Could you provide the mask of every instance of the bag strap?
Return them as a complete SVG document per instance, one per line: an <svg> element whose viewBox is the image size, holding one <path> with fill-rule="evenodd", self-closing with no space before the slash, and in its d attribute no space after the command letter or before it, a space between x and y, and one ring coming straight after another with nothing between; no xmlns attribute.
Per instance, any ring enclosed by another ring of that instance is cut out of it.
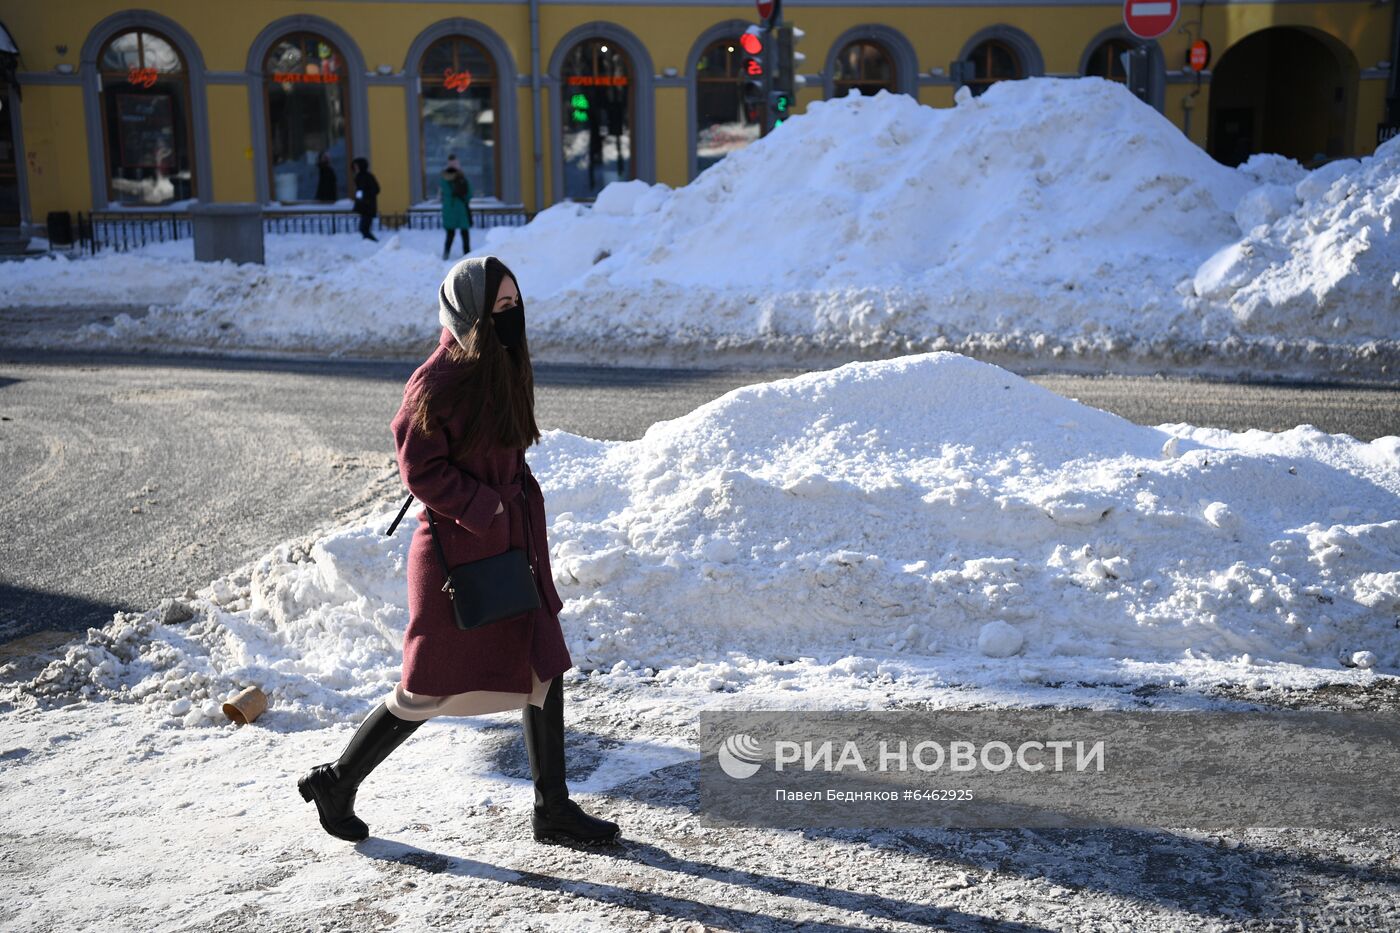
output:
<svg viewBox="0 0 1400 933"><path fill-rule="evenodd" d="M437 534L431 507L425 507L435 548L442 570L444 578L444 583L442 589L445 593L451 586L451 576L444 552Z"/></svg>
<svg viewBox="0 0 1400 933"><path fill-rule="evenodd" d="M396 528L403 518L414 496L411 492L393 522L385 533L385 536L391 536L394 532Z"/></svg>

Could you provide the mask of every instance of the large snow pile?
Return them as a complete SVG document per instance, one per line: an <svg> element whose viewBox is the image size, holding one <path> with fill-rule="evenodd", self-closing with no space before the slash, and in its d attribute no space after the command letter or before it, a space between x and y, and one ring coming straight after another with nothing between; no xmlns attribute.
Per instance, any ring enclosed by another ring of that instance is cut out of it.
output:
<svg viewBox="0 0 1400 933"><path fill-rule="evenodd" d="M1057 395L1000 368L952 353L933 352L741 387L630 442L604 442L551 430L530 456L545 491L555 580L566 604L561 620L577 667L694 689L827 685L845 678L968 682L1282 680L1295 677L1365 678L1400 667L1400 437L1364 442L1302 426L1283 432L1228 432L1180 424L1145 427ZM217 701L247 683L261 684L287 723L333 722L393 689L406 617L405 566L408 531L386 539L389 514L335 529L306 546L285 543L247 570L200 591L192 622L125 613L53 662L30 690L111 692L150 702L193 725L220 720Z"/></svg>
<svg viewBox="0 0 1400 933"><path fill-rule="evenodd" d="M1260 154L1238 169L1223 167L1117 82L1087 76L998 82L977 98L961 90L953 108L933 108L888 92L813 102L773 134L729 155L681 189L638 181L613 183L589 206L564 201L523 227L476 230L476 251L501 255L521 277L534 351L553 358L712 363L734 353L752 360L865 356L930 349L1066 359L1168 362L1185 368L1393 374L1400 299L1400 141L1391 140L1366 159L1337 161L1310 173L1291 160ZM37 340L331 351L414 350L436 330L435 291L444 269L437 232L409 231L378 245L347 237L272 236L267 269L192 263L189 242L157 245L134 254L10 264L0 269L7 304L151 304L152 313Z"/></svg>

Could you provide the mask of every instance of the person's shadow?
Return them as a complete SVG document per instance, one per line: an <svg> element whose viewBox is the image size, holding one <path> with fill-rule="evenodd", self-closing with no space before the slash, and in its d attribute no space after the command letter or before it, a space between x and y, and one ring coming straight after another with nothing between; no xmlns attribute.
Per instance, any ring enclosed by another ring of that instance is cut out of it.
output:
<svg viewBox="0 0 1400 933"><path fill-rule="evenodd" d="M505 868L471 858L438 853L393 840L372 837L356 845L368 857L412 867L433 874L450 874L552 892L563 892L605 904L646 911L654 915L696 921L710 928L755 931L792 928L797 921L741 907L727 907L698 899L592 880ZM620 846L578 848L664 870L712 880L723 886L743 885L765 895L799 899L868 915L877 929L880 921L895 921L932 926L938 929L1039 933L1047 928L983 917L950 908L759 873L676 856L657 845L626 839L624 827L624 840ZM818 933L868 929L872 927L802 919L801 929Z"/></svg>
<svg viewBox="0 0 1400 933"><path fill-rule="evenodd" d="M879 849L910 860L924 859L931 870L919 874L916 899L856 890L799 878L800 864L773 848L773 864L793 867L794 878L678 855L656 843L628 838L628 804L636 804L689 823L699 817L699 758L662 767L604 791L619 806L599 813L622 824L621 845L568 847L727 887L742 886L756 893L864 914L874 929L895 921L944 929L1035 931L1044 927L979 915L937 903L959 895L936 882L962 874L982 881L1039 880L1103 904L1096 895L1107 894L1122 902L1200 918L1273 919L1309 909L1300 889L1331 884L1379 886L1374 900L1400 903L1400 871L1385 866L1352 864L1314 852L1273 848L1268 841L1231 847L1165 830L1122 829L975 829L907 828L888 829L806 828L788 844L804 847L814 841ZM591 898L596 901L694 921L724 929L761 930L791 928L796 920L743 907L715 905L710 901L588 879L505 868L465 856L430 851L395 840L373 837L356 846L364 855L436 874L452 874ZM582 781L602 760L607 751L587 729L570 730L571 780ZM752 857L761 834L778 831L734 826L735 848ZM802 919L802 929L837 931L864 927ZM505 742L499 748L503 774L520 772ZM871 869L893 883L891 870L872 860ZM645 834L655 836L655 816Z"/></svg>

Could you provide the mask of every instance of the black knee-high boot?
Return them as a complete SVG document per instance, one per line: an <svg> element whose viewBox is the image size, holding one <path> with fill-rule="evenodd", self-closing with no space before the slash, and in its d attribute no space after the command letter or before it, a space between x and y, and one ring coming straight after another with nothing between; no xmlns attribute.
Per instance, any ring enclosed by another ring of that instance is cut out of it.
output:
<svg viewBox="0 0 1400 933"><path fill-rule="evenodd" d="M368 836L368 826L354 814L353 807L358 785L426 720L403 720L392 714L382 700L364 720L336 762L318 765L298 781L298 788L303 798L316 803L321 825L329 834L351 841L360 841Z"/></svg>
<svg viewBox="0 0 1400 933"><path fill-rule="evenodd" d="M565 775L565 746L562 679L556 676L550 685L542 709L527 702L521 715L534 788L534 806L532 824L534 838L541 841L616 842L621 832L616 823L589 815L569 798Z"/></svg>

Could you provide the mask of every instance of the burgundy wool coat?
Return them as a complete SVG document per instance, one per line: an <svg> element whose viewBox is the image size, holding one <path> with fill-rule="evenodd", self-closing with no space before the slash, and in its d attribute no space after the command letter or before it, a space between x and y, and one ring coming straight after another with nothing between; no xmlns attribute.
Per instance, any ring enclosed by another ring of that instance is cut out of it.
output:
<svg viewBox="0 0 1400 933"><path fill-rule="evenodd" d="M444 326L437 350L409 377L401 407L392 422L400 474L407 487L424 506L410 542L407 567L409 620L403 642L402 687L412 693L443 696L474 690L531 692L530 666L544 683L573 666L557 616L563 604L555 588L550 567L546 517L540 485L532 476L516 479L524 468L525 450L495 446L461 462L449 458L450 444L465 428L465 413L438 418L433 436L425 437L411 427L412 409L427 373L451 364L445 354L456 338ZM528 498L541 608L466 631L456 628L449 594L443 591L444 575L434 547L426 513L431 508L449 567L488 557L514 547L526 547L524 507ZM501 514L494 514L499 502L505 507Z"/></svg>

